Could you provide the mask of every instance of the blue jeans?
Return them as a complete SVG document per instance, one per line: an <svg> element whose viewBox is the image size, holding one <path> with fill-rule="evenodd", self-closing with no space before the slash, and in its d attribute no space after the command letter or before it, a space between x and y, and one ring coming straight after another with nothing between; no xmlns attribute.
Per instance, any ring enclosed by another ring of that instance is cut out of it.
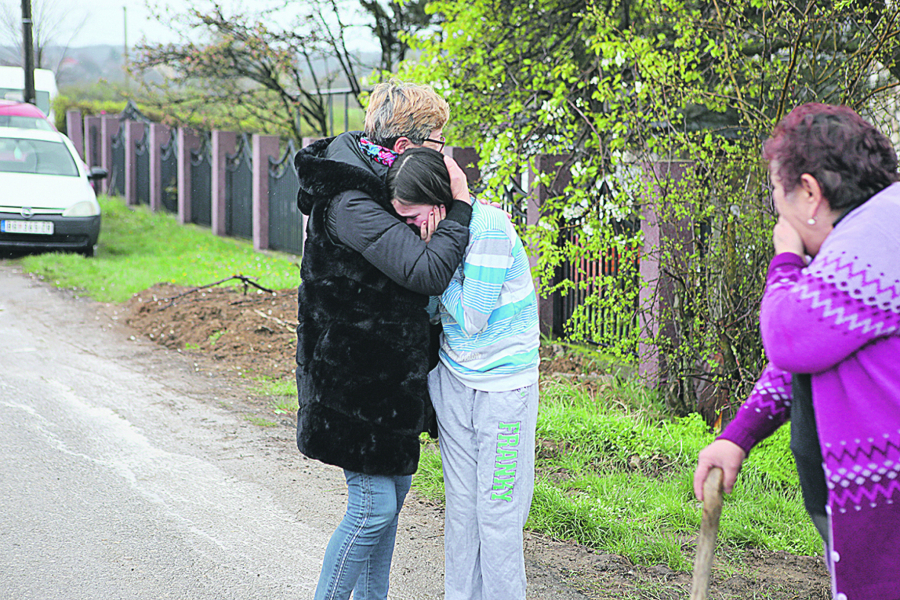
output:
<svg viewBox="0 0 900 600"><path fill-rule="evenodd" d="M411 484L411 476L385 476L369 475L344 470L348 488L348 506L344 517L332 536L326 549L322 570L313 600L348 600L352 591L354 600L387 600L389 575L399 514Z"/></svg>

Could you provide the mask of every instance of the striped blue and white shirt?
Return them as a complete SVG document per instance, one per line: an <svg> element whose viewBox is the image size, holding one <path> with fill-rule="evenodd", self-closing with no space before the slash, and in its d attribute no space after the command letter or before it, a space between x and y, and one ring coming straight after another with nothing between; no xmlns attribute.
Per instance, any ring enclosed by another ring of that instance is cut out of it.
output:
<svg viewBox="0 0 900 600"><path fill-rule="evenodd" d="M501 209L474 202L469 241L463 262L440 299L443 333L439 358L461 381L472 388L487 391L509 391L538 382L539 351L539 328L536 295L526 251L508 216Z"/></svg>

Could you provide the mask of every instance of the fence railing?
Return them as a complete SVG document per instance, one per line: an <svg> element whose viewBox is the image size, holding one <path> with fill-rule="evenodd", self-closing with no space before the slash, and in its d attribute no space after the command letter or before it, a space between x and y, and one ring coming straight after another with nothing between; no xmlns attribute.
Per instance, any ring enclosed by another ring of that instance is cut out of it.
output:
<svg viewBox="0 0 900 600"><path fill-rule="evenodd" d="M293 174L293 158L296 152L293 142L289 142L283 155L278 159L269 156L266 175L269 193L269 227L268 232L270 246L274 249L297 254L302 254L305 230L302 215L297 206L297 195L299 191L299 182Z"/></svg>
<svg viewBox="0 0 900 600"><path fill-rule="evenodd" d="M67 113L68 133L89 165L105 167L111 174L100 191L123 196L128 204L148 204L152 210L163 210L176 214L181 222L209 226L217 234L251 239L256 250L273 249L300 255L303 248L305 220L295 205L299 186L292 164L296 149L292 141L284 144L277 137L258 135L247 136L229 132L197 132L187 129L173 129L149 121L131 105L120 115L84 116L77 111ZM568 181L568 168L561 157L541 156L534 164L539 172L554 171L556 184L547 187L534 183L539 179L528 173L510 183L504 205L519 228L539 223L542 203L551 195L559 194ZM562 337L567 320L594 294L604 294L602 287L589 285L564 297L557 294L539 300L542 332ZM618 256L611 254L598 260L564 265L556 275L575 281L619 273ZM457 159L471 181L480 179L477 153L473 148L446 147L445 153ZM637 324L636 319L612 323L602 310L589 314L605 332L630 333ZM642 259L639 271L654 274L652 260Z"/></svg>
<svg viewBox="0 0 900 600"><path fill-rule="evenodd" d="M226 218L226 235L248 239L252 239L252 175L252 167L251 144L245 133L240 139L235 153L226 153L226 171L225 194Z"/></svg>
<svg viewBox="0 0 900 600"><path fill-rule="evenodd" d="M158 185L161 193L160 200L161 205L164 210L171 213L178 213L177 179L177 159L178 155L177 146L177 137L170 135L168 141L160 145L159 152L159 173L160 173ZM152 147L149 151L153 152Z"/></svg>
<svg viewBox="0 0 900 600"><path fill-rule="evenodd" d="M213 159L210 144L210 132L205 132L200 137L201 142L199 148L190 150L191 221L195 225L212 226L212 165Z"/></svg>

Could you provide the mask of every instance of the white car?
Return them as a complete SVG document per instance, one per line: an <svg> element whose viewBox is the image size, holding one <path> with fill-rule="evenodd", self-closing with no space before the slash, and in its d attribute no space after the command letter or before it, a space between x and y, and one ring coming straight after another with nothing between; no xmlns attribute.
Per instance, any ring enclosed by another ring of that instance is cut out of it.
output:
<svg viewBox="0 0 900 600"><path fill-rule="evenodd" d="M9 127L0 127L0 251L25 252L36 250L63 250L79 252L92 257L100 232L102 214L91 182L107 176L106 170L98 167L88 170L78 155L71 141L64 135L55 131Z"/></svg>

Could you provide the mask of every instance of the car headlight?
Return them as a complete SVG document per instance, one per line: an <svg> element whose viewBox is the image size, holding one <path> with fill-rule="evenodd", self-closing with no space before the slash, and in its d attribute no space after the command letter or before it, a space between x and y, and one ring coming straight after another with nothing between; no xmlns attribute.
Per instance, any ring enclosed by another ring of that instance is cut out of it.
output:
<svg viewBox="0 0 900 600"><path fill-rule="evenodd" d="M76 203L65 210L62 214L63 217L86 217L95 216L100 214L100 209L98 204L89 200L85 200Z"/></svg>

